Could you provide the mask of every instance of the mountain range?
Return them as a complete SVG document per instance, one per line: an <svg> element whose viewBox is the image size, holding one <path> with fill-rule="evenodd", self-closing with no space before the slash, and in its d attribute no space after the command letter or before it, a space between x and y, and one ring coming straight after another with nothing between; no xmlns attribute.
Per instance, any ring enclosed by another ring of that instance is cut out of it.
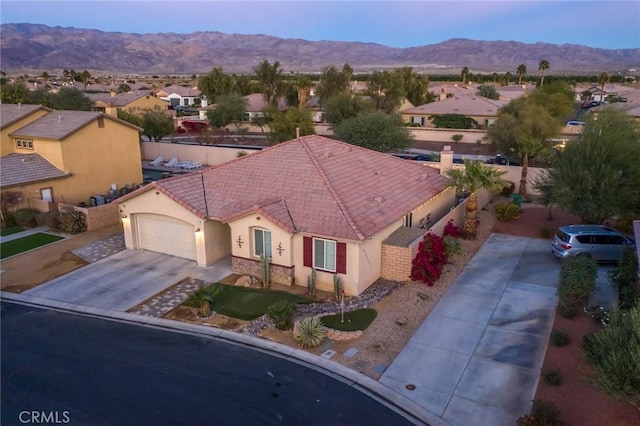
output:
<svg viewBox="0 0 640 426"><path fill-rule="evenodd" d="M433 73L458 73L465 65L472 72L510 72L514 75L519 64L525 64L530 74L537 74L539 60L546 60L551 64L547 74L572 73L576 74L624 71L631 68L640 68L640 49L603 49L571 44L558 45L543 43L527 44L514 41L479 41L467 39L451 39L440 43L408 48L395 48L373 43L285 39L267 35L227 34L211 31L183 34L169 33L139 34L101 31L89 29L54 27L38 24L0 24L0 63L5 73L56 71L65 69L86 70L93 72L151 74L203 74L220 65L225 72L248 73L265 58L272 62L277 60L286 72L319 72L328 65L341 66L347 62L357 72L387 69L411 65L415 70Z"/></svg>

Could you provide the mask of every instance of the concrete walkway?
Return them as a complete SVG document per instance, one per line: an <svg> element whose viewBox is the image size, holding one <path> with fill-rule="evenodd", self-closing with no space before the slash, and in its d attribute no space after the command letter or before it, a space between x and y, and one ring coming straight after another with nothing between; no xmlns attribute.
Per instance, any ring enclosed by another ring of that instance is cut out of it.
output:
<svg viewBox="0 0 640 426"><path fill-rule="evenodd" d="M47 226L38 227L29 229L23 231L8 235L4 236L0 236L0 243L4 243L10 241L18 239L41 232L45 232L49 231L49 227Z"/></svg>
<svg viewBox="0 0 640 426"><path fill-rule="evenodd" d="M28 290L24 293L36 297L87 306L118 311L125 311L141 303L187 277L195 278L209 282L215 282L231 274L231 260L227 258L209 267L199 267L194 261L144 250L132 251L124 250L34 288Z"/></svg>
<svg viewBox="0 0 640 426"><path fill-rule="evenodd" d="M549 241L493 233L398 356L381 377L379 381L454 425L513 425L518 417L529 412L535 393L557 304L556 287L560 262L550 253Z"/></svg>

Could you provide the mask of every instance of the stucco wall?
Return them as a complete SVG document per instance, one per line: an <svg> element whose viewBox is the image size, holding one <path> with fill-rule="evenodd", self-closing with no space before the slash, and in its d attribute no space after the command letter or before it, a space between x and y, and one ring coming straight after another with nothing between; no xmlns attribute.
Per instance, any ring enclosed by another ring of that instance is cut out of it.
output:
<svg viewBox="0 0 640 426"><path fill-rule="evenodd" d="M153 160L161 155L167 161L172 158L175 157L182 161L200 162L204 165L217 165L236 158L239 151L243 151L247 154L252 154L259 151L255 150L235 148L227 148L211 146L167 143L161 142L142 142L143 158L147 160Z"/></svg>
<svg viewBox="0 0 640 426"><path fill-rule="evenodd" d="M49 113L43 109L34 112L26 117L19 120L12 124L2 128L0 131L0 143L1 157L7 154L19 150L16 149L14 139L8 136L10 133L43 116ZM34 152L31 150L21 150L18 152ZM15 108L19 108L16 105Z"/></svg>

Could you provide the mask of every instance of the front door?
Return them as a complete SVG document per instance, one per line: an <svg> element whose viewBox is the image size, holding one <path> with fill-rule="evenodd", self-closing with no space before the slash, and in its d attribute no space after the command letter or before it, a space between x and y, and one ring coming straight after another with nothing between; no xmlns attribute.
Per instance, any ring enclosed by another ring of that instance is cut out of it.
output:
<svg viewBox="0 0 640 426"><path fill-rule="evenodd" d="M53 202L52 192L52 188L50 187L48 188L44 188L40 190L41 198L43 200L49 202Z"/></svg>

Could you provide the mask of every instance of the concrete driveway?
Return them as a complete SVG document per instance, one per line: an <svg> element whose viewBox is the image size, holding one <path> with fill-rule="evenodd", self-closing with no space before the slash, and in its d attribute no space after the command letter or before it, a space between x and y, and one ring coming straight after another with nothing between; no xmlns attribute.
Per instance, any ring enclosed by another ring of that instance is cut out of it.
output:
<svg viewBox="0 0 640 426"><path fill-rule="evenodd" d="M199 267L194 261L143 250L134 251L124 250L109 257L81 268L24 292L28 295L80 305L119 311L125 311L187 277L197 278L209 282L215 282L231 274L231 263L229 257L209 267Z"/></svg>
<svg viewBox="0 0 640 426"><path fill-rule="evenodd" d="M400 393L454 425L513 425L519 416L528 413L535 393L557 305L556 287L560 262L550 253L550 241L499 234L492 234L456 281L380 379L381 383ZM409 384L415 386L414 390L406 389Z"/></svg>

